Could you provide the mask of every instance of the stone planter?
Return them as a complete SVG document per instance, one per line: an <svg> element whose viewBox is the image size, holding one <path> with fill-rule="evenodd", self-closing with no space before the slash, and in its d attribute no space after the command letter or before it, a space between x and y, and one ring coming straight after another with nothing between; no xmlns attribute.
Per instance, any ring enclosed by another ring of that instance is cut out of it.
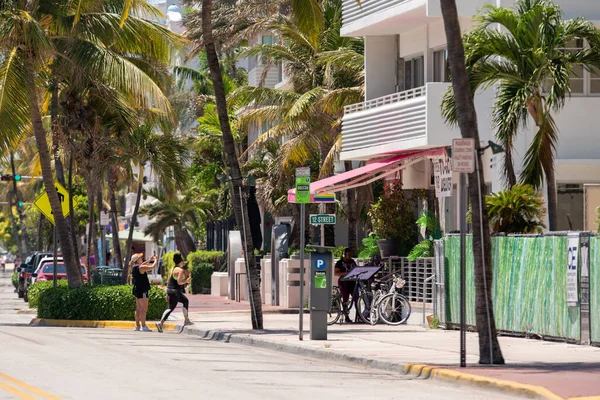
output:
<svg viewBox="0 0 600 400"><path fill-rule="evenodd" d="M379 247L382 259L383 258L384 258L392 256L396 256L398 252L398 244L396 240L382 239L378 239L377 243Z"/></svg>

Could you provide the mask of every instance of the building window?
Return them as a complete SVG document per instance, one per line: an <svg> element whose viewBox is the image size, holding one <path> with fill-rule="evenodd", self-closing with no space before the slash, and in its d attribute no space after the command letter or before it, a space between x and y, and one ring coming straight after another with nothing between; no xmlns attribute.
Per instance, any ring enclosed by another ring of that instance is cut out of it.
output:
<svg viewBox="0 0 600 400"><path fill-rule="evenodd" d="M575 65L570 73L570 87L572 93L584 94L584 69L583 65ZM583 50L584 48L584 39L577 39L568 42L565 46L564 51L568 53L571 53Z"/></svg>
<svg viewBox="0 0 600 400"><path fill-rule="evenodd" d="M443 50L433 51L433 82L450 82L450 73L448 61L448 54L447 49L441 49Z"/></svg>
<svg viewBox="0 0 600 400"><path fill-rule="evenodd" d="M411 59L405 60L404 65L404 90L407 90L423 86L424 84L424 56L419 56Z"/></svg>
<svg viewBox="0 0 600 400"><path fill-rule="evenodd" d="M274 41L273 40L273 36L271 35L263 35L262 38L262 44L265 45L273 45Z"/></svg>

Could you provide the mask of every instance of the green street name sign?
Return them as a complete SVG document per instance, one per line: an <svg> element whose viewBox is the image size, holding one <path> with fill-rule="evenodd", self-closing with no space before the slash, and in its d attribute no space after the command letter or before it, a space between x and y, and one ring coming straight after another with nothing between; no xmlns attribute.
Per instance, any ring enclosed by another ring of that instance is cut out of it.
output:
<svg viewBox="0 0 600 400"><path fill-rule="evenodd" d="M336 224L336 215L334 214L311 214L310 217L310 224L313 225L331 225Z"/></svg>
<svg viewBox="0 0 600 400"><path fill-rule="evenodd" d="M311 202L310 187L311 180L310 175L310 168L306 167L302 168L296 168L296 185L295 202L298 204L308 204Z"/></svg>

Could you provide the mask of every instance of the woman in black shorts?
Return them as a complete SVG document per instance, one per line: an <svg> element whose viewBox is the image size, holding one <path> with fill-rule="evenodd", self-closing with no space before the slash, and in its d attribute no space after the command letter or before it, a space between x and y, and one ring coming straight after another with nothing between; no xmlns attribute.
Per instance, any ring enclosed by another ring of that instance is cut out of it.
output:
<svg viewBox="0 0 600 400"><path fill-rule="evenodd" d="M185 287L191 280L191 275L187 264L180 253L175 253L173 257L175 265L168 281L167 296L169 307L163 314L160 322L156 324L157 330L162 333L164 321L165 321L176 307L178 303L182 303L183 307L183 313L185 320L184 325L189 325L193 324L188 315L189 301L185 294Z"/></svg>
<svg viewBox="0 0 600 400"><path fill-rule="evenodd" d="M147 273L155 268L156 260L155 256L144 262L142 262L143 253L139 253L132 256L130 265L133 287L133 293L136 298L136 303L135 318L136 324L135 331L143 330L141 331L152 332L146 325L146 316L148 308L148 293L150 289L150 284Z"/></svg>

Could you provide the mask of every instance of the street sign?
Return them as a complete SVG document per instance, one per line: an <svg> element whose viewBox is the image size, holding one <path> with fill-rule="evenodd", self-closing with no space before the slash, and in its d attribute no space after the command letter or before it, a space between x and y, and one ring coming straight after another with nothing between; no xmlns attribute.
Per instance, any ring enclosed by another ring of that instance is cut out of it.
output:
<svg viewBox="0 0 600 400"><path fill-rule="evenodd" d="M475 169L475 140L471 138L466 138L462 139L453 139L452 146L452 157L453 163L452 168L454 172L465 173L473 173Z"/></svg>
<svg viewBox="0 0 600 400"><path fill-rule="evenodd" d="M101 212L100 215L100 224L103 226L105 226L109 224L110 223L109 214L106 212Z"/></svg>
<svg viewBox="0 0 600 400"><path fill-rule="evenodd" d="M310 168L306 167L301 168L296 168L296 185L295 202L299 204L309 204L311 199L310 192L310 184L311 180L310 175Z"/></svg>
<svg viewBox="0 0 600 400"><path fill-rule="evenodd" d="M336 215L334 214L311 214L310 217L310 224L313 225L331 225L336 224Z"/></svg>
<svg viewBox="0 0 600 400"><path fill-rule="evenodd" d="M446 158L438 159L432 160L434 169L434 176L436 196L437 198L446 197L450 197L452 194L453 185L452 178L453 177L452 170L451 161Z"/></svg>
<svg viewBox="0 0 600 400"><path fill-rule="evenodd" d="M49 198L45 190L43 194L38 197L34 203L34 204L46 217L53 224L55 224L54 216L53 216ZM67 190L59 183L55 181L55 187L57 191L59 199L61 203L63 216L66 217L69 215L69 194Z"/></svg>
<svg viewBox="0 0 600 400"><path fill-rule="evenodd" d="M313 202L316 203L330 203L335 202L335 194L333 193L320 193L318 194L314 194L313 197Z"/></svg>

